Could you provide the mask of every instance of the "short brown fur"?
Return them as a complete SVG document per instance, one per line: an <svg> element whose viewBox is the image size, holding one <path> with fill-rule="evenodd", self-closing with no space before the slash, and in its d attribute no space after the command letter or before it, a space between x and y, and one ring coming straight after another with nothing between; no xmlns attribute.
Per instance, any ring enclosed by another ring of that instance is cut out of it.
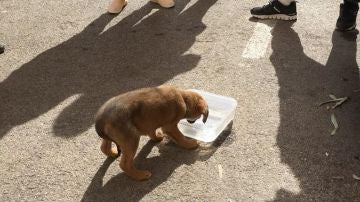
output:
<svg viewBox="0 0 360 202"><path fill-rule="evenodd" d="M161 141L164 133L180 146L187 149L193 149L199 146L196 140L185 138L177 127L178 122L183 118L193 121L199 118L203 115L203 122L206 122L208 115L208 107L206 101L197 93L183 90L173 86L160 86L152 88L143 88L116 96L107 101L99 110L96 116L95 128L99 136L103 138L101 146L101 150L106 156L117 157L122 152L120 166L125 173L136 180L144 180L151 177L151 173L148 171L139 170L134 167L133 160L136 153L141 135L148 135L153 141ZM116 143L117 149L111 146L112 142Z"/></svg>

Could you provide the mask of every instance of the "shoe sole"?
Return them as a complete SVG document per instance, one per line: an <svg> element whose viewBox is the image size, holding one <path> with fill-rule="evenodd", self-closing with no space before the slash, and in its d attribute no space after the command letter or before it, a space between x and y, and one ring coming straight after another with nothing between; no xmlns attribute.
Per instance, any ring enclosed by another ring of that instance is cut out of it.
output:
<svg viewBox="0 0 360 202"><path fill-rule="evenodd" d="M343 29L336 27L337 30L342 31L351 31L355 29L356 28L356 24L352 25L351 27L344 29Z"/></svg>
<svg viewBox="0 0 360 202"><path fill-rule="evenodd" d="M290 16L283 14L277 14L273 15L252 15L253 17L261 19L272 19L285 20L289 21L292 20L296 20L297 18L297 16L296 15Z"/></svg>
<svg viewBox="0 0 360 202"><path fill-rule="evenodd" d="M175 2L172 2L169 4L160 3L158 0L150 0L150 2L156 3L165 8L171 8L175 6Z"/></svg>

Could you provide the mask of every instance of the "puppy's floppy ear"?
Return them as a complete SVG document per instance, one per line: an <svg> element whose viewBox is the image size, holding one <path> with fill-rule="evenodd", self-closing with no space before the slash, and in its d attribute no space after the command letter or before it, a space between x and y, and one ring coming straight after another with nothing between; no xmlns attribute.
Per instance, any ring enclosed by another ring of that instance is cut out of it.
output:
<svg viewBox="0 0 360 202"><path fill-rule="evenodd" d="M199 101L199 103L201 112L203 116L203 120L202 118L203 123L206 123L209 113L208 106L205 100L203 98L200 103Z"/></svg>
<svg viewBox="0 0 360 202"><path fill-rule="evenodd" d="M203 114L202 112L203 117L202 121L204 122L202 123L206 123L209 113L208 107L207 106L205 110L204 108Z"/></svg>

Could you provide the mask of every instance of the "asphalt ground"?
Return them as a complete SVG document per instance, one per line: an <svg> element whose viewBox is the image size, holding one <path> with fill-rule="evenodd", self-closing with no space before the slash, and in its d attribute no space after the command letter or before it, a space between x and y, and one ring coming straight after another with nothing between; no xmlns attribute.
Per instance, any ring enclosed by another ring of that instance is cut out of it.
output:
<svg viewBox="0 0 360 202"><path fill-rule="evenodd" d="M294 22L281 22L251 19L249 11L252 7L266 3L266 1L210 0L176 0L176 8L165 9L143 0L130 0L128 5L120 15L110 15L105 12L109 1L90 0L52 1L30 0L26 1L2 0L0 4L0 43L6 47L0 59L0 201L289 201L360 201L360 181L353 178L360 175L360 82L357 31L344 34L333 30L339 11L339 1L314 1L306 0L298 2L298 20ZM117 160L106 158L99 150L100 141L93 127L95 111L110 97L138 88L161 85L165 83L185 88L200 89L234 98L239 102L231 129L212 144L202 144L198 150L186 151L167 140L159 144L152 143L147 137L142 138L136 161L138 168L150 170L153 174L150 180L142 182L133 181L120 170ZM329 99L329 94L351 98L333 111L318 104ZM340 127L335 135L331 135L333 127L330 117L333 112Z"/></svg>

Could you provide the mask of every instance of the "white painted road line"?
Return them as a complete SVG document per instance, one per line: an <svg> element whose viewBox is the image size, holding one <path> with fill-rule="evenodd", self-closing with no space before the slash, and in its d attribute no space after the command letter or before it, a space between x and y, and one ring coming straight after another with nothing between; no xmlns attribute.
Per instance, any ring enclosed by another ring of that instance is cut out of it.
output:
<svg viewBox="0 0 360 202"><path fill-rule="evenodd" d="M252 35L246 46L242 54L243 59L244 58L257 59L264 57L266 53L268 47L271 40L272 35L271 34L271 29L275 26L276 22L277 21L266 21L266 23L267 24L258 22L255 27Z"/></svg>

